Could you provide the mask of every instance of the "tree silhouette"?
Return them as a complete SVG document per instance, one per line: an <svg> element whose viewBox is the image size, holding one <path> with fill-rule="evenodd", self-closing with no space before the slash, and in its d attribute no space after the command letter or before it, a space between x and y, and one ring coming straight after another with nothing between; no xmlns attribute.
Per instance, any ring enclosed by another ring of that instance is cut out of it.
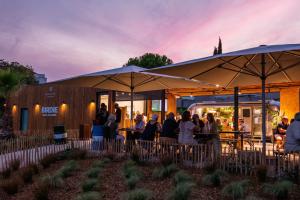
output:
<svg viewBox="0 0 300 200"><path fill-rule="evenodd" d="M222 42L220 37L219 37L218 50L218 54L222 54Z"/></svg>
<svg viewBox="0 0 300 200"><path fill-rule="evenodd" d="M152 53L145 53L145 54L139 57L129 58L128 62L123 66L125 66L134 65L145 68L149 68L147 69L163 66L168 65L173 63L173 61L166 56Z"/></svg>

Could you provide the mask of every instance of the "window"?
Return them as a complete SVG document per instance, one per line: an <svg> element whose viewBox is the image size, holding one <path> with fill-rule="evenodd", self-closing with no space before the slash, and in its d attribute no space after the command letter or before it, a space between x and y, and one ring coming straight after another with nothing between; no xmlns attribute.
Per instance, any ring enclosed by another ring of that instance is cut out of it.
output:
<svg viewBox="0 0 300 200"><path fill-rule="evenodd" d="M20 119L21 117L20 122L20 130L23 131L27 131L28 129L29 115L28 108L21 108L21 112Z"/></svg>

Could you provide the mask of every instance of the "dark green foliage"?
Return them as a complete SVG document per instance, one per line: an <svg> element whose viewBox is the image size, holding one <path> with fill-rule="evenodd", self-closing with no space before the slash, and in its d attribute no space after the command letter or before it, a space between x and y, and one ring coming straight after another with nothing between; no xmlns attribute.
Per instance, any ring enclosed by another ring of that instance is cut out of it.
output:
<svg viewBox="0 0 300 200"><path fill-rule="evenodd" d="M75 199L78 200L101 200L102 198L100 193L99 192L91 191L89 192L82 193Z"/></svg>
<svg viewBox="0 0 300 200"><path fill-rule="evenodd" d="M35 200L46 200L50 199L48 197L49 193L49 189L48 185L41 182L40 182L34 190L34 196Z"/></svg>
<svg viewBox="0 0 300 200"><path fill-rule="evenodd" d="M225 196L230 197L234 200L242 198L246 197L245 196L246 191L248 186L249 186L250 182L249 180L243 180L241 181L231 182L231 183L227 185L223 188L222 193Z"/></svg>
<svg viewBox="0 0 300 200"><path fill-rule="evenodd" d="M20 182L17 178L11 178L10 180L6 180L1 183L1 187L7 194L12 195L17 193L19 188Z"/></svg>
<svg viewBox="0 0 300 200"><path fill-rule="evenodd" d="M140 162L140 157L139 152L137 148L134 148L130 155L130 159L136 163L139 164Z"/></svg>
<svg viewBox="0 0 300 200"><path fill-rule="evenodd" d="M103 158L102 160L98 160L93 162L92 165L93 168L97 167L100 168L106 167L104 166L111 162L111 160L107 158Z"/></svg>
<svg viewBox="0 0 300 200"><path fill-rule="evenodd" d="M213 163L212 163L208 165L203 168L204 172L210 174L214 172L214 170L215 172L217 168L217 164L215 162Z"/></svg>
<svg viewBox="0 0 300 200"><path fill-rule="evenodd" d="M202 179L202 183L207 186L213 186L215 187L220 186L222 181L227 177L227 173L222 170L219 169L217 170L211 174L205 175Z"/></svg>
<svg viewBox="0 0 300 200"><path fill-rule="evenodd" d="M189 198L192 188L196 185L192 182L182 182L178 184L177 184L175 188L171 191L167 198L169 200L187 200Z"/></svg>
<svg viewBox="0 0 300 200"><path fill-rule="evenodd" d="M138 170L136 166L136 162L135 162L131 160L130 160L126 162L123 167L122 171L125 178L128 178L132 176L141 176L141 174Z"/></svg>
<svg viewBox="0 0 300 200"><path fill-rule="evenodd" d="M9 178L11 175L11 170L12 169L8 168L3 171L1 173L2 178L5 179Z"/></svg>
<svg viewBox="0 0 300 200"><path fill-rule="evenodd" d="M166 166L167 167L162 166L154 169L153 173L152 174L153 177L158 179L162 179L170 177L172 174L173 173L177 171L178 170L176 165L174 164L173 164Z"/></svg>
<svg viewBox="0 0 300 200"><path fill-rule="evenodd" d="M173 63L173 61L166 56L164 55L160 56L162 55L151 53L145 53L145 54L139 57L129 58L128 62L124 65L127 66L133 65L137 66L150 69L151 68L163 66L168 65Z"/></svg>
<svg viewBox="0 0 300 200"><path fill-rule="evenodd" d="M130 190L134 189L136 185L140 180L140 176L136 174L135 174L133 175L132 175L125 180L126 185L127 185Z"/></svg>
<svg viewBox="0 0 300 200"><path fill-rule="evenodd" d="M57 171L57 175L63 178L66 178L72 175L72 172L77 169L78 165L76 161L72 160L70 161L65 165Z"/></svg>
<svg viewBox="0 0 300 200"><path fill-rule="evenodd" d="M39 173L39 169L37 164L31 164L27 167L31 168L34 174L38 174Z"/></svg>
<svg viewBox="0 0 300 200"><path fill-rule="evenodd" d="M54 175L47 175L42 178L41 183L52 189L59 188L63 186L64 182L62 178L63 177L61 177L56 174Z"/></svg>
<svg viewBox="0 0 300 200"><path fill-rule="evenodd" d="M21 175L20 173L22 179L24 183L30 183L32 182L32 178L34 174L33 168L29 166L27 167L23 169L22 168Z"/></svg>
<svg viewBox="0 0 300 200"><path fill-rule="evenodd" d="M165 155L167 156L163 156L160 160L160 161L162 165L162 166L166 167L172 164L173 164L173 160L171 156Z"/></svg>
<svg viewBox="0 0 300 200"><path fill-rule="evenodd" d="M96 187L98 183L98 179L94 178L92 179L88 179L83 182L81 186L83 192L87 192L95 190Z"/></svg>
<svg viewBox="0 0 300 200"><path fill-rule="evenodd" d="M263 189L264 187L264 192L271 195L275 197L279 200L280 199L287 199L288 197L289 191L292 189L293 183L289 181L283 180L285 181L281 181L274 183L276 184L264 184Z"/></svg>
<svg viewBox="0 0 300 200"><path fill-rule="evenodd" d="M20 166L20 160L18 159L11 161L10 166L10 168L14 171L18 170Z"/></svg>
<svg viewBox="0 0 300 200"><path fill-rule="evenodd" d="M40 160L40 164L44 167L42 168L46 168L50 167L50 165L56 161L56 158L54 154L50 154L46 156Z"/></svg>
<svg viewBox="0 0 300 200"><path fill-rule="evenodd" d="M176 185L181 183L188 182L193 182L193 178L188 174L185 172L181 170L182 171L178 171L174 176L174 181Z"/></svg>
<svg viewBox="0 0 300 200"><path fill-rule="evenodd" d="M133 190L124 194L122 199L125 200L150 200L152 197L152 192L148 190L144 189L137 189Z"/></svg>
<svg viewBox="0 0 300 200"><path fill-rule="evenodd" d="M78 149L72 149L69 154L68 157L68 159L76 160L81 159L81 160L86 158L87 154L87 151L86 150Z"/></svg>
<svg viewBox="0 0 300 200"><path fill-rule="evenodd" d="M265 166L261 166L263 165L259 166L258 167L256 170L256 176L259 182L265 182L267 177L267 167Z"/></svg>
<svg viewBox="0 0 300 200"><path fill-rule="evenodd" d="M99 175L102 169L98 167L95 167L90 169L86 172L86 176L89 178L97 178Z"/></svg>

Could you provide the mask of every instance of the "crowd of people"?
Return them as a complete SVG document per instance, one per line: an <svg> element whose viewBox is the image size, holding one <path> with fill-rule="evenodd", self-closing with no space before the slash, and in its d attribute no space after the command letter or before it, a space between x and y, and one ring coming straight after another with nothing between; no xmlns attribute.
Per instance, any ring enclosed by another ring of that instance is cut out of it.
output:
<svg viewBox="0 0 300 200"><path fill-rule="evenodd" d="M122 136L118 134L118 131L119 125L121 121L121 110L118 104L116 102L114 105L115 110L114 113L109 113L107 107L107 105L101 102L100 109L97 111L95 120L93 121L92 130L91 129L93 139L97 140L108 139L123 139Z"/></svg>
<svg viewBox="0 0 300 200"><path fill-rule="evenodd" d="M139 139L153 142L158 135L160 141L178 142L180 144L197 144L202 142L200 141L211 142L217 150L220 148L219 125L212 113L207 113L205 120L200 119L198 114L191 115L190 111L185 111L180 117L171 112L168 114L166 119L163 124L158 123L158 114L153 114L149 121L147 122L142 114L137 114L134 120L134 127L127 132L127 140L135 140ZM93 138L118 139L126 139L121 135L119 133L119 125L121 121L121 110L118 104L115 104L115 113L109 113L106 105L102 103L93 123L92 132ZM285 149L286 152L300 152L300 112L295 114L295 117L290 122L286 116L282 117L282 121L278 125L274 134L274 138L278 148ZM246 125L243 119L239 119L239 131L246 131Z"/></svg>

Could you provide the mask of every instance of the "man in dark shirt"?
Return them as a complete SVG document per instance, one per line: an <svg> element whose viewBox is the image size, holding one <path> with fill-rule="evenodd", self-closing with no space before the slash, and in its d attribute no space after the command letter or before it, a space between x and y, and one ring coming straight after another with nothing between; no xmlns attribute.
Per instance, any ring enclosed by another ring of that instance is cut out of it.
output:
<svg viewBox="0 0 300 200"><path fill-rule="evenodd" d="M119 123L121 122L121 110L118 104L116 102L115 104L115 109L116 121L114 122Z"/></svg>
<svg viewBox="0 0 300 200"><path fill-rule="evenodd" d="M276 148L278 149L282 149L284 148L284 144L286 132L289 126L288 122L288 118L289 117L285 116L282 118L282 122L277 125L276 134L274 135L276 144Z"/></svg>
<svg viewBox="0 0 300 200"><path fill-rule="evenodd" d="M167 117L167 118L164 122L162 129L161 137L176 138L177 136L178 127L178 123L176 122L174 113L170 112Z"/></svg>

